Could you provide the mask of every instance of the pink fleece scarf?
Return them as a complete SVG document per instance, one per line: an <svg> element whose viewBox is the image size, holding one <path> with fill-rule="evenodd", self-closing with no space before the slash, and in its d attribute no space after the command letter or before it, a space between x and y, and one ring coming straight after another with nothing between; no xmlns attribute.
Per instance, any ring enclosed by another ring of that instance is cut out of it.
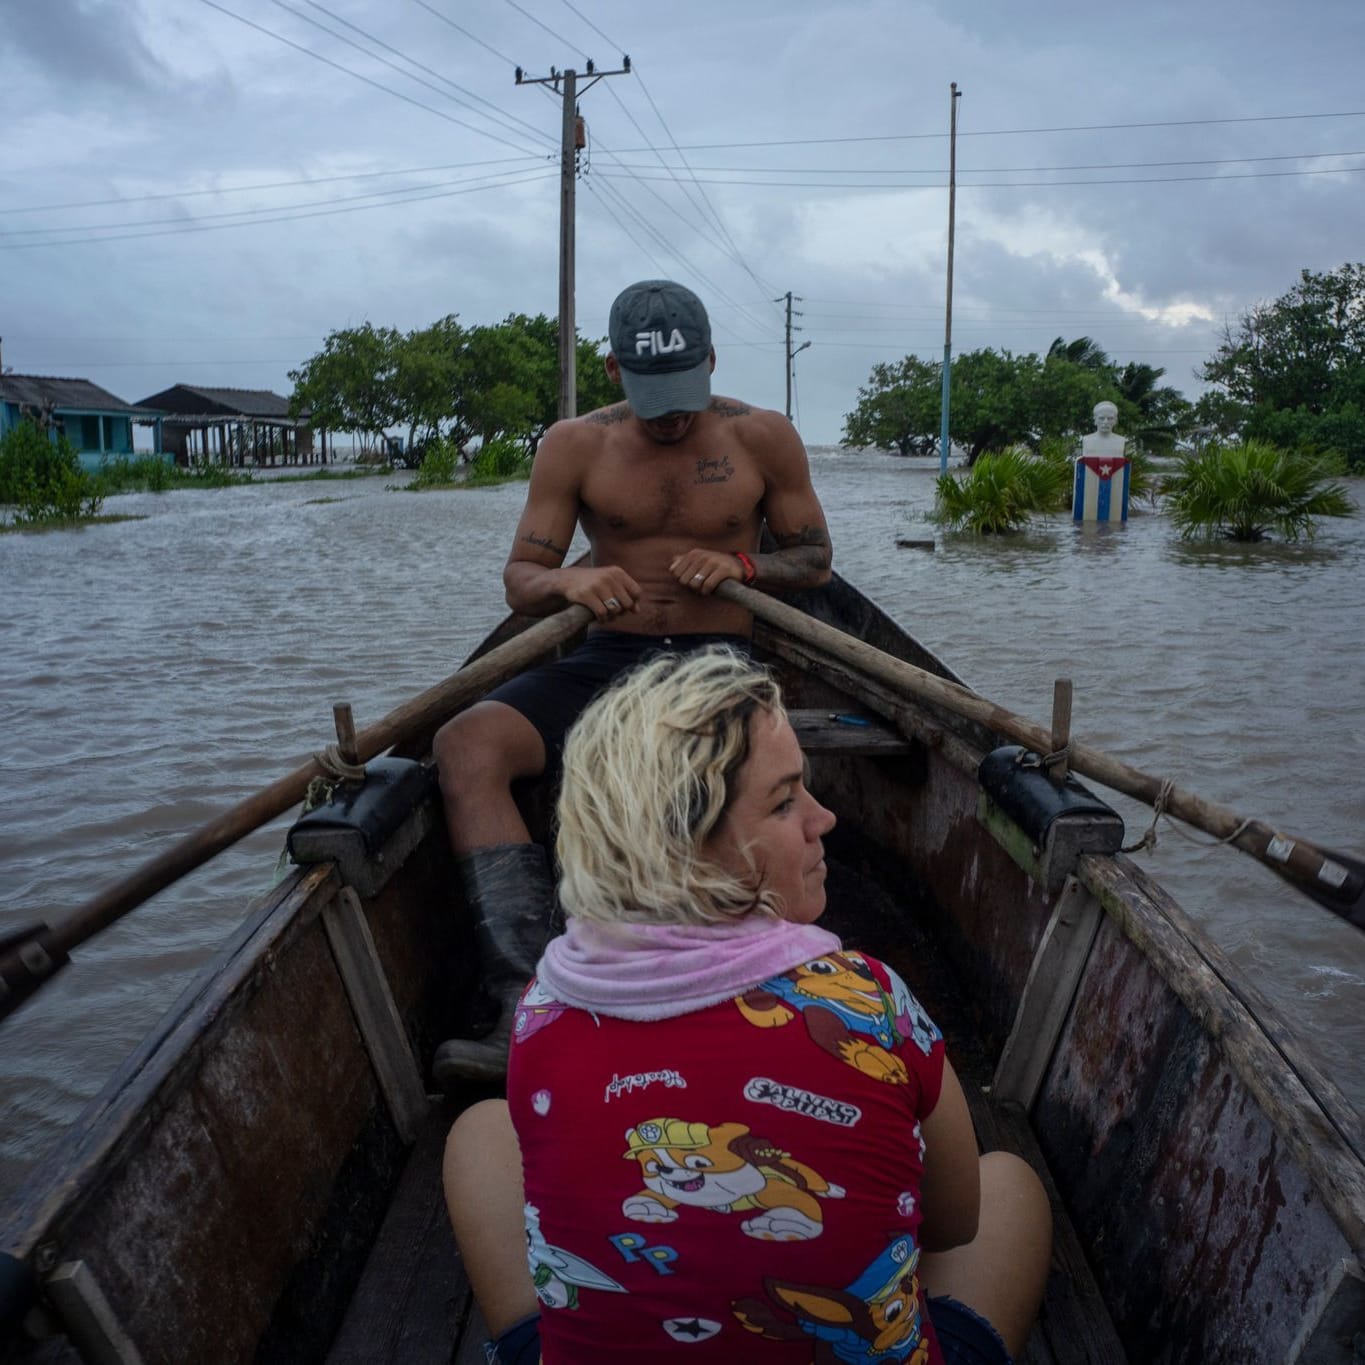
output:
<svg viewBox="0 0 1365 1365"><path fill-rule="evenodd" d="M549 942L536 970L539 983L555 1000L596 1013L632 1020L653 1020L673 1017L714 1005L799 964L841 949L837 936L814 925L800 925L763 915L749 915L742 919L715 925L642 924L630 922L607 924L570 919L565 934Z"/></svg>

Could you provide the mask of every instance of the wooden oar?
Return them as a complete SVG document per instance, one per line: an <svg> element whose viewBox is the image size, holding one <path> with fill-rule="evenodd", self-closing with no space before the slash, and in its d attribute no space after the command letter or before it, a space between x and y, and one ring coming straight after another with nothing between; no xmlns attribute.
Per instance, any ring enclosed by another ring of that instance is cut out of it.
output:
<svg viewBox="0 0 1365 1365"><path fill-rule="evenodd" d="M1358 928L1365 929L1365 864L1355 857L1323 849L1302 838L1277 831L1260 820L1245 818L1226 808L1133 767L1101 751L1072 740L1069 753L1069 767L1107 786L1156 807L1250 854L1302 892ZM722 584L717 593L745 607L758 619L899 690L974 720L1041 755L1052 753L1051 732L960 686L894 657L765 594L731 581Z"/></svg>
<svg viewBox="0 0 1365 1365"><path fill-rule="evenodd" d="M51 923L27 926L0 938L0 1019L5 1017L67 961L71 949L258 828L301 802L312 779L328 775L316 758L311 760L204 824L128 876L106 888L74 912ZM365 762L402 741L436 725L580 630L593 616L585 606L571 606L522 632L402 705L354 736L355 761Z"/></svg>

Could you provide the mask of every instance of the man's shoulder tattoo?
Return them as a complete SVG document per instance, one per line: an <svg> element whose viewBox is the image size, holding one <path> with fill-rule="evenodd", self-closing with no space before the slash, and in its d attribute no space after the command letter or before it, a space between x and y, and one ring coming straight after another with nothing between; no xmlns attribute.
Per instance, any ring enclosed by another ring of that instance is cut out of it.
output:
<svg viewBox="0 0 1365 1365"><path fill-rule="evenodd" d="M584 420L594 424L607 426L619 424L627 420L630 414L628 404L620 403L613 406L596 410L586 416Z"/></svg>
<svg viewBox="0 0 1365 1365"><path fill-rule="evenodd" d="M734 418L749 415L752 410L749 405L728 399L713 398L710 407L712 413L723 418Z"/></svg>

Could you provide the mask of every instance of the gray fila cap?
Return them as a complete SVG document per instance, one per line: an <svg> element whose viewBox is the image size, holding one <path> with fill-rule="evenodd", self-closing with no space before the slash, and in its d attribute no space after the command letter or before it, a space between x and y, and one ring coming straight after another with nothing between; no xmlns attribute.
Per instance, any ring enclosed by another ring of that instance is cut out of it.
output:
<svg viewBox="0 0 1365 1365"><path fill-rule="evenodd" d="M611 307L609 326L609 345L619 365L625 396L634 414L645 421L671 412L700 411L710 406L711 334L707 312L697 295L672 281L651 280L635 283L623 290Z"/></svg>

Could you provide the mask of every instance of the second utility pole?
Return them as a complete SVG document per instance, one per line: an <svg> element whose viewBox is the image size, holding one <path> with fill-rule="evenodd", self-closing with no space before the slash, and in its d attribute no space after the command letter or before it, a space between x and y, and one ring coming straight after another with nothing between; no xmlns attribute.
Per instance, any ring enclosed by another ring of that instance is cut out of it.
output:
<svg viewBox="0 0 1365 1365"><path fill-rule="evenodd" d="M572 68L559 73L552 66L550 76L543 78L526 78L521 67L516 67L516 84L550 85L560 91L562 81L562 119L559 264L559 376L560 386L558 416L562 419L576 416L575 230L575 191L578 151L584 144L580 136L577 109L577 72ZM584 93L601 77L630 73L630 58L624 55L622 68L618 71L596 72L592 60L587 61L585 75L592 78L584 88Z"/></svg>
<svg viewBox="0 0 1365 1365"><path fill-rule="evenodd" d="M811 345L810 341L804 342L794 350L792 349L793 317L793 294L788 290L784 296L780 296L773 301L781 303L785 297L786 309L785 348L786 364L786 415L789 421L792 419L792 399L795 355ZM798 309L794 316L802 316ZM801 330L798 326L795 330Z"/></svg>
<svg viewBox="0 0 1365 1365"><path fill-rule="evenodd" d="M942 373L940 457L940 476L947 472L950 447L949 428L950 424L951 343L955 217L955 190L957 107L961 94L955 81L950 85L950 152L945 337Z"/></svg>

